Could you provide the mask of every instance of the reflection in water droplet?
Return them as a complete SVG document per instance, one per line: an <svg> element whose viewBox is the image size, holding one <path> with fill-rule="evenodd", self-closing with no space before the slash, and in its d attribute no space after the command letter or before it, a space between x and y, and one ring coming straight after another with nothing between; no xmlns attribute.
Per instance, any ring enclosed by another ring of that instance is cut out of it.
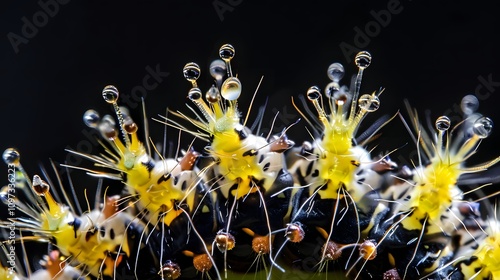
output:
<svg viewBox="0 0 500 280"><path fill-rule="evenodd" d="M451 123L450 119L446 116L441 116L436 119L435 126L437 130L442 132L446 131L450 128L451 124Z"/></svg>
<svg viewBox="0 0 500 280"><path fill-rule="evenodd" d="M211 75L211 76L218 81L222 79L226 73L226 71L227 71L225 62L222 60L218 59L211 62L209 70Z"/></svg>
<svg viewBox="0 0 500 280"><path fill-rule="evenodd" d="M368 67L371 63L372 58L370 53L366 51L360 51L355 57L355 63L360 69L364 69Z"/></svg>
<svg viewBox="0 0 500 280"><path fill-rule="evenodd" d="M211 103L217 103L220 99L220 93L218 89L218 88L213 85L212 86L207 92L205 97L207 101Z"/></svg>
<svg viewBox="0 0 500 280"><path fill-rule="evenodd" d="M337 82L343 78L345 71L343 65L339 63L333 63L328 67L327 74L330 80Z"/></svg>
<svg viewBox="0 0 500 280"><path fill-rule="evenodd" d="M198 100L202 97L202 93L200 89L196 87L190 89L188 95L189 99L195 101L193 100Z"/></svg>
<svg viewBox="0 0 500 280"><path fill-rule="evenodd" d="M365 110L369 112L373 112L377 110L378 109L380 105L380 101L378 97L374 95L366 94L365 94L361 96L358 101L358 105L360 108Z"/></svg>
<svg viewBox="0 0 500 280"><path fill-rule="evenodd" d="M312 101L315 100L319 99L321 95L319 88L316 86L311 86L307 91L307 95L308 99Z"/></svg>
<svg viewBox="0 0 500 280"><path fill-rule="evenodd" d="M109 85L105 87L102 92L102 95L104 99L107 103L114 104L117 102L119 96L119 92L117 88L116 87L112 85Z"/></svg>
<svg viewBox="0 0 500 280"><path fill-rule="evenodd" d="M7 148L4 152L2 157L5 163L9 165L10 164L19 165L20 159L20 155L17 149L13 148Z"/></svg>
<svg viewBox="0 0 500 280"><path fill-rule="evenodd" d="M230 101L238 99L241 93L242 87L241 83L238 78L234 77L229 77L229 78L225 80L221 88L221 93L223 98Z"/></svg>
<svg viewBox="0 0 500 280"><path fill-rule="evenodd" d="M476 120L473 125L473 131L477 136L481 138L485 138L489 136L492 132L493 126L493 121L487 117L481 117Z"/></svg>
<svg viewBox="0 0 500 280"><path fill-rule="evenodd" d="M479 106L479 101L476 96L472 95L466 95L461 101L461 109L466 116L476 112Z"/></svg>
<svg viewBox="0 0 500 280"><path fill-rule="evenodd" d="M325 93L326 97L331 98L332 98L335 93L336 92L340 89L340 85L336 82L331 82L326 86L325 91Z"/></svg>
<svg viewBox="0 0 500 280"><path fill-rule="evenodd" d="M224 44L219 50L219 54L222 59L227 62L229 61L233 58L235 54L235 50L233 46L229 44Z"/></svg>
<svg viewBox="0 0 500 280"><path fill-rule="evenodd" d="M183 69L183 74L186 80L187 80L190 82L194 82L200 77L201 71L199 65L193 62L190 62L186 64Z"/></svg>
<svg viewBox="0 0 500 280"><path fill-rule="evenodd" d="M98 124L100 121L100 117L97 111L93 110L94 109L89 109L84 113L83 118L84 123L89 127L94 128L96 128Z"/></svg>

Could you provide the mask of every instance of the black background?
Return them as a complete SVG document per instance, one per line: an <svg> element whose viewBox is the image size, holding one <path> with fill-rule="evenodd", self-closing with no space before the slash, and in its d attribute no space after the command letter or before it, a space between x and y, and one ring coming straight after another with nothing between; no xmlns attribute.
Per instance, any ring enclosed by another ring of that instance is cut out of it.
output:
<svg viewBox="0 0 500 280"><path fill-rule="evenodd" d="M82 123L82 115L89 107L98 110L101 114L112 113L112 108L102 100L101 91L105 85L115 84L123 95L130 95L134 86L141 85L148 66L170 73L160 84L145 96L148 118L163 114L166 108L186 110L184 105L190 84L181 76L184 63L195 61L203 68L199 84L206 91L212 82L207 72L209 63L217 57L219 46L230 42L236 49L233 67L244 85L240 106L245 113L260 78L265 76L254 103L259 106L269 95L269 103L264 124L268 126L276 110L292 116L287 121L291 124L298 116L291 104L291 96L297 97L313 85L324 87L328 82L325 69L333 62L343 62L347 73L344 82L357 71L351 57L346 57L339 46L343 43L370 51L373 57L372 65L365 71L361 92L367 93L382 87L386 87L378 115L405 112L402 100L406 98L422 113L429 108L434 118L457 105L463 96L474 92L482 77L500 81L500 45L498 38L500 23L494 1L436 1L400 0L399 5L400 13L392 14L385 27L373 30L365 47L355 42L356 28L363 30L375 21L373 14L387 9L388 4L398 1L257 1L252 0L214 1L85 1L72 0L60 7L26 44L20 44L18 54L9 40L9 32L22 36L23 16L33 23L33 16L43 10L37 1L3 1L0 5L0 119L1 125L0 148L15 147L21 152L22 164L31 176L39 171L38 163L48 166L49 158L60 164L69 158L64 149L82 147L89 129ZM400 121L396 119L385 131L379 149L388 151L409 143L401 152L407 154L415 149ZM500 155L497 143L500 132L496 131L484 142L474 160L481 161ZM480 103L480 111L500 123L498 90ZM298 143L309 138L303 128L305 121L290 130L290 137ZM151 135L155 141L162 141L163 126L150 120ZM93 188L95 181L87 179L75 183L80 188ZM7 183L6 165L1 164L0 181ZM133 116L141 125L139 105L133 111ZM230 5L228 10L218 12L214 5ZM184 149L193 138L183 134ZM171 129L168 137L175 140L178 134ZM92 153L98 153L98 147L91 146ZM74 176L80 176L83 172L73 170ZM279 117L276 126L284 126Z"/></svg>
<svg viewBox="0 0 500 280"><path fill-rule="evenodd" d="M382 86L386 89L381 98L381 108L364 122L365 126L382 114L394 114L399 110L405 114L403 99L407 98L422 114L428 109L434 118L456 107L464 95L473 93L480 84L479 76L500 82L500 21L494 1L438 1L400 0L400 13L392 14L386 25L372 32L365 47L355 41L356 29L365 30L374 23L374 14L387 9L388 5L397 1L281 1L232 0L202 1L185 0L169 1L90 1L69 0L57 10L26 44L19 44L17 54L9 39L9 33L22 36L23 18L33 23L33 16L43 10L38 1L0 1L0 150L14 146L21 152L22 164L30 176L40 173L39 163L48 168L51 159L58 163L70 160L66 148L81 150L90 147L90 152L96 154L101 150L96 145L88 146L89 129L82 123L82 115L89 107L98 110L101 114L112 113L112 108L102 100L101 92L104 85L115 84L123 96L130 95L133 88L141 84L149 66L170 74L156 87L148 92L145 98L152 139L162 141L163 126L150 118L164 113L167 107L185 111L186 95L190 85L182 76L182 69L186 62L195 61L203 68L199 84L206 91L211 83L207 66L217 55L219 46L229 42L237 49L232 65L244 85L239 107L245 112L260 78L265 76L257 95L253 112L268 96L269 102L263 125L268 127L275 112L280 111L288 124L296 120L298 115L291 105L291 98L305 93L308 87L316 84L322 88L329 82L325 71L332 62L342 62L346 70L345 84L357 70L351 57L346 57L339 46L343 43L370 51L373 57L372 65L365 71L361 92L368 93ZM403 146L395 160L414 158L415 146L398 118L383 130L377 151L388 151ZM481 162L500 155L498 144L500 133L497 128L483 143L471 162ZM480 104L480 111L500 124L500 88L496 86ZM92 194L97 182L80 171L70 171L83 207L83 188ZM298 143L309 139L302 122L289 130L289 137ZM7 167L0 163L0 185L7 185ZM142 125L140 106L132 109L132 116ZM182 149L187 146L193 137L182 133ZM169 128L169 139L175 141L177 133ZM225 4L228 10L217 12L214 3L221 8ZM277 128L283 128L283 119L278 117ZM89 162L73 162L69 164L84 165ZM481 94L488 94L483 87ZM456 118L456 111L449 116Z"/></svg>

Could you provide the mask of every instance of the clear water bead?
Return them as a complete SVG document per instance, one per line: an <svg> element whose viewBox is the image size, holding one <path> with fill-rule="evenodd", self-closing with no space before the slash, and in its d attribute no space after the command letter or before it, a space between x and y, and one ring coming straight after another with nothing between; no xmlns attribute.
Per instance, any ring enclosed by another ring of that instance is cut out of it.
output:
<svg viewBox="0 0 500 280"><path fill-rule="evenodd" d="M200 89L196 87L190 89L188 95L189 99L195 101L195 100L199 100L202 96L202 93Z"/></svg>
<svg viewBox="0 0 500 280"><path fill-rule="evenodd" d="M380 100L379 100L378 96L369 94L364 94L359 98L358 103L360 108L365 110L369 112L373 112L377 110L379 108L380 104Z"/></svg>
<svg viewBox="0 0 500 280"><path fill-rule="evenodd" d="M4 152L2 156L2 157L4 161L7 165L12 164L17 165L15 166L19 165L20 159L20 154L17 149L13 148L7 148Z"/></svg>
<svg viewBox="0 0 500 280"><path fill-rule="evenodd" d="M465 115L469 115L473 113L478 109L479 105L479 101L475 95L471 95L471 94L463 97L463 98L461 101L461 109Z"/></svg>
<svg viewBox="0 0 500 280"><path fill-rule="evenodd" d="M194 82L200 77L201 71L201 70L198 64L193 62L190 62L186 64L183 69L183 74L186 80L187 80L190 82Z"/></svg>
<svg viewBox="0 0 500 280"><path fill-rule="evenodd" d="M234 47L230 44L224 44L219 50L219 54L222 60L226 61L226 62L231 60L234 56L235 55L235 51Z"/></svg>
<svg viewBox="0 0 500 280"><path fill-rule="evenodd" d="M492 132L493 126L493 122L490 118L486 117L480 117L474 122L473 127L473 131L477 136L481 138L485 138L489 136Z"/></svg>
<svg viewBox="0 0 500 280"><path fill-rule="evenodd" d="M100 121L100 117L97 111L93 110L94 109L89 109L84 113L83 118L84 123L89 127L94 128L96 128Z"/></svg>
<svg viewBox="0 0 500 280"><path fill-rule="evenodd" d="M339 86L338 82L334 82L332 81L326 86L325 90L325 94L328 98L332 98L336 91L337 92L340 88L340 84Z"/></svg>
<svg viewBox="0 0 500 280"><path fill-rule="evenodd" d="M114 86L113 85L109 85L105 87L102 92L102 95L104 99L107 103L114 104L116 103L119 97L119 93L118 89Z"/></svg>
<svg viewBox="0 0 500 280"><path fill-rule="evenodd" d="M357 54L355 57L355 63L360 69L364 69L368 67L371 63L372 57L370 53L366 51L362 51L358 53Z"/></svg>
<svg viewBox="0 0 500 280"><path fill-rule="evenodd" d="M9 187L7 186L5 186L1 188L0 193L0 200L3 204L8 205L8 204L13 203L17 204L18 202L18 200L16 196L9 195Z"/></svg>
<svg viewBox="0 0 500 280"><path fill-rule="evenodd" d="M209 71L211 76L218 81L222 79L226 73L227 71L226 65L224 61L219 59L212 61L212 63L210 65Z"/></svg>
<svg viewBox="0 0 500 280"><path fill-rule="evenodd" d="M234 100L238 99L241 93L242 87L241 83L238 78L234 77L229 77L229 78L225 80L221 88L221 96L227 100Z"/></svg>
<svg viewBox="0 0 500 280"><path fill-rule="evenodd" d="M221 98L220 93L218 89L218 88L213 85L212 85L210 89L207 92L205 96L207 101L211 103L217 103L220 99Z"/></svg>
<svg viewBox="0 0 500 280"><path fill-rule="evenodd" d="M345 72L343 65L339 63L333 63L328 67L327 74L330 80L336 82L340 81L343 77Z"/></svg>
<svg viewBox="0 0 500 280"><path fill-rule="evenodd" d="M437 118L435 122L435 126L437 130L442 132L446 131L450 128L451 124L451 123L450 119L446 116L441 116Z"/></svg>
<svg viewBox="0 0 500 280"><path fill-rule="evenodd" d="M307 91L307 98L312 101L315 100L319 99L321 95L319 88L316 86L311 86Z"/></svg>

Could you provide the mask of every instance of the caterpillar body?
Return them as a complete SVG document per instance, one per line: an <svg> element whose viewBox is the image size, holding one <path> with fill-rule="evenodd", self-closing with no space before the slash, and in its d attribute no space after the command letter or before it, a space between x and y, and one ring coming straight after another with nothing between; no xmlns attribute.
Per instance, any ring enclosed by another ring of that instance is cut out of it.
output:
<svg viewBox="0 0 500 280"><path fill-rule="evenodd" d="M243 115L238 102L243 86L230 65L236 50L229 44L224 44L209 69L214 83L204 95L198 84L202 68L191 61L182 68L184 77L191 85L187 95L196 108L189 107L194 117L179 111L169 110L167 115L153 120L194 136L192 145L177 144L180 154L165 155L164 149L151 144L147 130L142 137L128 109L119 105L120 93L114 85L105 86L101 95L114 111L114 115L101 115L92 109L84 113L84 123L100 133L103 153L87 154L72 150L67 151L94 163L92 168L62 164L63 167L81 170L103 182L113 181L122 187L115 189L98 187L95 206L85 211L69 199L58 175L59 191L46 173L31 177L21 168L19 151L11 148L4 151L3 160L17 168L16 187L19 192L15 207L22 215L14 220L20 231L14 235L21 245L33 242L48 244L38 270L22 269L12 270L8 265L8 235L2 235L1 279L231 279L247 276L253 279L281 279L289 276L301 279L339 277L350 279L496 279L500 277L500 236L496 212L487 202L489 197L481 194L483 186L474 189L462 178L469 174L479 182L486 182L479 173L500 162L500 156L479 165L468 166L467 162L491 133L493 121L477 112L478 100L469 94L462 99L463 121L452 125L448 116L438 117L430 131L424 128L416 112L407 102L410 123L399 112L393 116L384 115L360 134L361 123L380 106L383 89L362 95L361 83L364 72L372 62L371 54L361 50L354 59L358 72L352 77L350 87L339 84L345 73L343 64L333 62L327 70L330 81L323 94L318 86L309 87L300 104L290 101L307 124L303 131L311 137L299 146L287 136L295 122L275 134L262 135L260 129L266 108L261 107L254 126L247 125L250 109ZM372 150L382 129L399 115L416 145L419 159L410 166L401 166L391 159L391 152L374 155ZM0 197L5 204L10 204L7 188L2 188ZM3 231L8 231L12 219L3 219L0 224ZM28 254L18 252L17 268L24 266L18 261ZM203 149L194 148L194 141L202 141Z"/></svg>
<svg viewBox="0 0 500 280"><path fill-rule="evenodd" d="M203 118L193 119L175 111L170 113L186 120L195 125L198 130L194 135L207 141L206 154L214 161L206 166L204 180L214 198L217 215L217 231L214 242L219 250L215 252L215 256L224 262L222 269L226 270L228 266L237 271L247 272L254 265L258 270L266 266L266 261L261 264L259 258L264 255L271 255L273 249L274 231L282 228L290 201L291 188L293 183L292 177L286 167L284 152L295 144L288 140L284 132L279 135L265 137L254 134L246 125L247 118L242 122L237 100L242 90L241 81L233 75L230 62L235 54L234 46L226 44L219 49L220 59L212 62L210 70L215 82L206 94L206 103L202 98L202 94L196 82L200 75L200 68L195 62L187 63L183 70L184 76L192 85L188 97L201 111ZM185 129L177 122L165 117L166 123L178 128Z"/></svg>
<svg viewBox="0 0 500 280"><path fill-rule="evenodd" d="M16 208L26 217L18 217L2 222L0 226L8 230L12 223L24 234L18 237L20 242L46 242L53 248L47 254L45 262L49 268L47 272L53 270L56 262L59 269L67 265L80 269L79 276L83 277L90 274L96 277L113 277L114 270L124 264L126 259L134 254L130 236L136 234L134 228L140 228L139 224L133 223L133 218L128 212L118 211L117 197L107 197L102 206L96 199L96 207L91 210L78 214L81 210L73 207L71 203L65 204L58 202L50 184L38 175L34 175L32 180L27 179L27 173L19 172L16 184L18 190L23 190L28 201L16 201ZM23 171L19 160L20 156L17 150L10 148L5 151L3 157L8 164L15 164L18 169ZM65 191L61 188L65 198L68 197ZM60 271L62 275L68 270L64 269Z"/></svg>

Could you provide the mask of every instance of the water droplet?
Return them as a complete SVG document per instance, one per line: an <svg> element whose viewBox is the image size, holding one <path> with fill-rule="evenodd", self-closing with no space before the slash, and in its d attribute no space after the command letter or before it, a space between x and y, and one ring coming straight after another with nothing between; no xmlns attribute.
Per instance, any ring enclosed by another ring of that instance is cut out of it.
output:
<svg viewBox="0 0 500 280"><path fill-rule="evenodd" d="M330 79L335 82L337 82L343 78L345 71L343 65L339 63L333 63L328 67L327 74L329 78Z"/></svg>
<svg viewBox="0 0 500 280"><path fill-rule="evenodd" d="M173 262L169 260L168 259L167 263L162 266L162 269L161 267L162 272L161 274L165 276L169 279L174 279L174 280L180 277L181 273L181 269L180 266Z"/></svg>
<svg viewBox="0 0 500 280"><path fill-rule="evenodd" d="M451 123L450 119L446 116L441 116L437 118L435 122L435 126L437 130L442 132L446 131L450 128L451 124Z"/></svg>
<svg viewBox="0 0 500 280"><path fill-rule="evenodd" d="M229 44L224 44L219 50L219 54L222 59L227 62L229 61L233 58L235 54L235 50L233 46Z"/></svg>
<svg viewBox="0 0 500 280"><path fill-rule="evenodd" d="M112 85L109 85L105 87L102 92L102 95L104 99L107 103L113 104L117 102L119 96L119 92L117 88L116 87Z"/></svg>
<svg viewBox="0 0 500 280"><path fill-rule="evenodd" d="M372 58L370 53L366 51L360 51L355 57L355 63L360 69L364 69L368 67L371 63Z"/></svg>
<svg viewBox="0 0 500 280"><path fill-rule="evenodd" d="M211 62L209 70L211 75L211 76L218 81L222 79L227 72L226 73L227 70L225 62L222 60L218 59Z"/></svg>
<svg viewBox="0 0 500 280"><path fill-rule="evenodd" d="M9 188L8 186L4 186L0 191L0 201L6 205L10 204L9 203ZM14 202L18 202L17 201L16 197L11 195L10 198L15 200L14 201ZM11 201L12 203L12 200Z"/></svg>
<svg viewBox="0 0 500 280"><path fill-rule="evenodd" d="M201 71L199 65L193 62L190 62L186 64L183 69L183 74L186 80L187 80L190 82L194 82L200 77Z"/></svg>
<svg viewBox="0 0 500 280"><path fill-rule="evenodd" d="M358 101L359 107L369 112L373 112L377 110L378 109L380 105L380 101L378 97L375 95L367 94L365 94L361 96Z"/></svg>
<svg viewBox="0 0 500 280"><path fill-rule="evenodd" d="M311 86L307 91L307 98L312 101L315 100L319 99L321 95L319 88L316 86Z"/></svg>
<svg viewBox="0 0 500 280"><path fill-rule="evenodd" d="M189 89L189 91L188 96L190 100L194 101L198 100L202 97L202 93L200 89L196 87Z"/></svg>
<svg viewBox="0 0 500 280"><path fill-rule="evenodd" d="M13 148L7 148L4 152L2 157L4 161L7 165L12 164L16 166L18 166L20 161L20 154L17 149Z"/></svg>
<svg viewBox="0 0 500 280"><path fill-rule="evenodd" d="M98 125L98 129L103 137L103 138L111 140L115 139L117 137L118 133L115 127L115 122L113 118L109 115L105 115L102 120Z"/></svg>
<svg viewBox="0 0 500 280"><path fill-rule="evenodd" d="M206 96L205 95L207 101L211 103L217 103L220 99L221 98L220 93L218 89L218 88L213 85L212 85L210 89L207 91Z"/></svg>
<svg viewBox="0 0 500 280"><path fill-rule="evenodd" d="M227 100L236 100L240 96L242 88L241 83L238 78L234 77L229 77L229 78L225 80L221 88L221 93L223 97Z"/></svg>
<svg viewBox="0 0 500 280"><path fill-rule="evenodd" d="M473 113L478 109L479 105L479 101L476 96L472 95L466 95L461 101L461 108L463 112L465 115L469 115Z"/></svg>
<svg viewBox="0 0 500 280"><path fill-rule="evenodd" d="M100 117L97 111L93 110L94 109L89 109L84 113L83 118L84 123L89 127L94 128L96 128L100 121Z"/></svg>
<svg viewBox="0 0 500 280"><path fill-rule="evenodd" d="M480 117L474 122L473 127L473 132L480 138L485 138L489 136L492 132L493 126L493 122L490 118L486 117Z"/></svg>
<svg viewBox="0 0 500 280"><path fill-rule="evenodd" d="M332 98L336 91L337 92L340 88L340 84L339 86L338 82L331 82L326 86L325 90L325 94L328 98Z"/></svg>
<svg viewBox="0 0 500 280"><path fill-rule="evenodd" d="M43 180L38 175L34 175L32 185L33 189L37 195L42 196L48 193L50 188L50 186Z"/></svg>
<svg viewBox="0 0 500 280"><path fill-rule="evenodd" d="M124 118L123 127L126 132L130 134L137 132L138 128L137 124L136 124L130 116L128 116Z"/></svg>

